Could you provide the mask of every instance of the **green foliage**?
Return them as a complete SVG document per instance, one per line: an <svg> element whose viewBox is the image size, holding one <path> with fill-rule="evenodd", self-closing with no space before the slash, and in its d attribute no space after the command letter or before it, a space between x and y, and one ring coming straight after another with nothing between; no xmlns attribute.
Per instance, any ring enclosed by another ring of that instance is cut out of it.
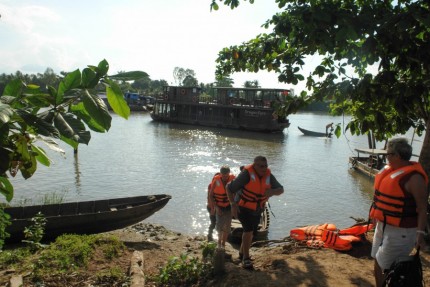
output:
<svg viewBox="0 0 430 287"><path fill-rule="evenodd" d="M86 268L88 263L96 252L102 252L106 258L114 258L111 256L117 256L125 247L121 241L115 236L106 236L101 234L93 235L68 235L66 234L59 237L46 248L38 250L36 253L32 252L28 246L22 247L18 247L0 252L0 264L3 270L8 269L13 269L22 274L28 274L30 280L34 282L38 286L44 286L44 278L64 277L64 286L69 286L65 277L77 270L82 268ZM129 278L118 268L114 267L97 274L96 275L98 286L120 286L112 284L121 281L126 285Z"/></svg>
<svg viewBox="0 0 430 287"><path fill-rule="evenodd" d="M210 261L214 256L217 245L217 243L213 241L204 241L202 244L201 249L202 247L202 254L203 260Z"/></svg>
<svg viewBox="0 0 430 287"><path fill-rule="evenodd" d="M53 150L63 152L58 146L54 139L60 140L68 144L75 149L81 144L88 144L91 136L87 128L97 132L107 132L111 126L111 116L103 100L97 95L99 86L103 85L106 89L107 99L114 112L120 116L127 119L130 114L130 110L116 81L126 81L148 76L144 71L124 72L108 77L109 63L103 59L97 66L89 66L81 71L77 70L66 74L58 80L47 70L46 79L50 84L45 91L38 85L26 82L20 78L13 79L6 85L0 98L0 192L8 201L12 200L14 191L7 174L13 177L20 172L25 179L29 178L36 172L38 163L49 166L50 161L45 151L37 143L43 143Z"/></svg>
<svg viewBox="0 0 430 287"><path fill-rule="evenodd" d="M354 135L366 134L371 130L377 140L383 140L397 134L404 134L413 127L419 136L430 127L430 36L430 6L426 0L372 1L345 1L331 0L323 1L305 0L301 1L287 0L275 0L281 10L262 25L268 29L268 33L260 34L241 44L224 48L218 53L216 73L217 78L227 77L235 72L257 72L261 70L273 71L278 73L278 81L295 85L302 81L306 81L306 87L312 94L312 100L334 99L332 110L337 115L346 113L352 115L352 121L344 128ZM419 160L430 175L430 141L424 141ZM240 0L211 0L211 9L218 10L218 2L236 9ZM305 66L310 66L313 70L307 76L302 73Z"/></svg>
<svg viewBox="0 0 430 287"><path fill-rule="evenodd" d="M357 122L354 126L354 134L366 133L371 129L379 139L385 138L387 134L404 133L411 127L416 127L419 133L423 132L430 113L429 95L430 91L430 57L427 52L430 46L430 9L427 1L382 1L376 3L372 1L285 1L277 0L282 11L268 20L265 26L274 28L271 33L258 35L253 39L238 46L231 46L220 51L217 61L217 76L222 77L234 72L245 71L256 72L262 69L279 73L279 82L295 84L305 79L300 70L305 64L305 57L317 56L321 59L308 79L308 88L313 91L313 97L320 100L328 96L336 98L337 105L334 109L338 112L349 112ZM220 2L233 8L237 7L239 1L222 1L211 1ZM379 68L374 67L374 63L379 63ZM357 109L356 105L361 105L363 109ZM351 101L349 105L343 105L347 101Z"/></svg>
<svg viewBox="0 0 430 287"><path fill-rule="evenodd" d="M161 268L159 273L155 280L159 285L164 286L191 286L195 284L207 276L212 273L212 267L210 263L206 263L202 262L197 258L190 257L183 253L180 257L171 257L165 267Z"/></svg>
<svg viewBox="0 0 430 287"><path fill-rule="evenodd" d="M32 252L27 248L16 248L12 250L5 250L1 252L0 253L0 266L11 267L12 267L16 265L24 266L26 261L30 258L31 258Z"/></svg>
<svg viewBox="0 0 430 287"><path fill-rule="evenodd" d="M11 224L10 221L10 216L4 212L4 207L2 206L0 206L0 250L1 250L4 244L4 241L9 235L6 231L7 226Z"/></svg>
<svg viewBox="0 0 430 287"><path fill-rule="evenodd" d="M24 234L25 240L22 241L30 246L30 250L35 251L40 249L44 246L40 243L43 238L45 228L47 220L42 213L38 212L35 217L31 218L31 220L32 224L24 229Z"/></svg>
<svg viewBox="0 0 430 287"><path fill-rule="evenodd" d="M127 282L130 280L129 279L119 267L113 267L109 269L101 271L96 274L96 284L100 285L101 286L113 286L114 283L121 282ZM126 283L128 285L121 285L124 286L130 286Z"/></svg>
<svg viewBox="0 0 430 287"><path fill-rule="evenodd" d="M105 237L102 235L70 235L66 234L59 237L42 252L37 263L37 268L45 272L69 272L79 267L83 267L87 266L96 246L101 248L107 258L112 258L113 254L118 254L124 247L122 243L116 237Z"/></svg>

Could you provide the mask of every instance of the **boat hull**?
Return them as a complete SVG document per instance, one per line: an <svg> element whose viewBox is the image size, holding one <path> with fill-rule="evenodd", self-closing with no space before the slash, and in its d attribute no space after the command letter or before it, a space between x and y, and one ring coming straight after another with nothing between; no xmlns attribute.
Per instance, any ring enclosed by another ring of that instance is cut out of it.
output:
<svg viewBox="0 0 430 287"><path fill-rule="evenodd" d="M270 218L269 211L267 205L261 216L261 219L258 227L257 232L253 237L253 241L266 240L267 240L268 236L270 222ZM243 230L241 223L236 219L232 219L231 231L229 236L229 240L232 242L240 242L242 238Z"/></svg>
<svg viewBox="0 0 430 287"><path fill-rule="evenodd" d="M331 134L328 134L328 135L325 133L312 131L304 129L300 127L297 128L306 136L323 137L331 137Z"/></svg>
<svg viewBox="0 0 430 287"><path fill-rule="evenodd" d="M42 240L50 240L62 234L70 233L73 234L91 234L110 231L126 227L139 222L149 217L166 205L171 198L171 195L161 195L156 195L142 196L102 200L33 206L5 208L5 212L11 216L11 224L6 228L6 232L10 234L10 237L6 239L6 243L18 242L24 239L23 231L32 224L30 219L35 216L38 212L42 213L46 219L45 234Z"/></svg>

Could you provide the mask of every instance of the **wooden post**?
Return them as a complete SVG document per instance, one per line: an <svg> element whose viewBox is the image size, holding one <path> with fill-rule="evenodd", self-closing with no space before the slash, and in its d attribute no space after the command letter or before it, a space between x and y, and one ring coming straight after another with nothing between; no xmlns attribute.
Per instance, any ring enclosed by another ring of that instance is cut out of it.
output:
<svg viewBox="0 0 430 287"><path fill-rule="evenodd" d="M222 248L216 248L213 260L214 272L215 276L223 274L225 271L225 250Z"/></svg>

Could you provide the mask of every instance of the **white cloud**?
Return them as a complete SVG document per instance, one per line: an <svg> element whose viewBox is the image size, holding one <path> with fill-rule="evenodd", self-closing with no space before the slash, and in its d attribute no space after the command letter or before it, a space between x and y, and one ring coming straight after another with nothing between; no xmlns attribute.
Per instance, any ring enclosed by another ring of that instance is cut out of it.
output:
<svg viewBox="0 0 430 287"><path fill-rule="evenodd" d="M41 1L38 5L31 4L27 1L7 1L0 5L0 37L8 44L0 46L0 60L2 64L1 72L12 73L19 69L25 73L43 72L49 66L57 72L82 68L89 64L96 64L104 58L110 63L110 73L113 74L121 70L142 70L150 74L152 79L164 79L173 84L173 70L176 66L195 70L199 82L209 83L214 81L215 61L219 51L224 47L239 44L265 31L260 26L279 10L275 2L258 1L253 5L243 1L238 9L232 10L225 6L220 6L220 10L210 12L210 0L181 0L147 1L133 0L115 1L111 0L99 1L89 1L77 0L69 2L50 0ZM262 72L257 74L234 74L235 86L241 86L244 81L257 79L263 87L288 87L278 83L276 74ZM29 67L45 67L39 71L25 71Z"/></svg>

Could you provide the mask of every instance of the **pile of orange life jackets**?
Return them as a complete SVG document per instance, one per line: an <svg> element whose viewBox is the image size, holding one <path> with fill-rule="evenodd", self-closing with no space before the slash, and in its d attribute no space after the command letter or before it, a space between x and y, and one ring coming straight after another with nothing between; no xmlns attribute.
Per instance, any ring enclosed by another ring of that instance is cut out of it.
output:
<svg viewBox="0 0 430 287"><path fill-rule="evenodd" d="M313 248L329 248L341 251L349 251L352 247L352 243L361 241L362 237L361 235L374 228L373 224L352 226L348 228L340 230L333 224L329 223L323 223L325 224L307 226L290 230L290 237L295 240L300 241L306 241L306 246Z"/></svg>

